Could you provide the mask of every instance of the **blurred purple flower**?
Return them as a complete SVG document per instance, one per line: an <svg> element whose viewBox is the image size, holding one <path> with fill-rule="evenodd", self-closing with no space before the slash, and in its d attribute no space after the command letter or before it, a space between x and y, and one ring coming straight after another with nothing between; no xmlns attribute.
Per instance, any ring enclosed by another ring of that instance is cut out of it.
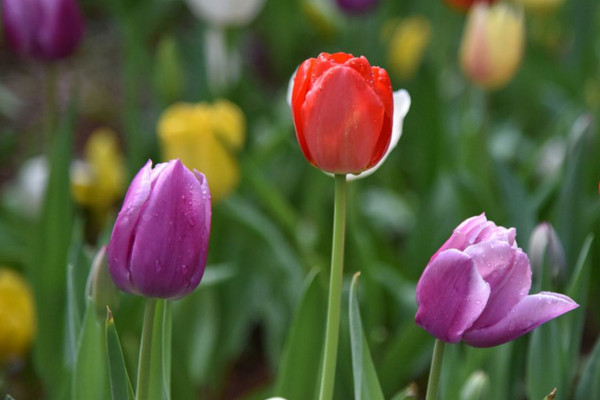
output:
<svg viewBox="0 0 600 400"><path fill-rule="evenodd" d="M466 220L456 228L452 235L432 257L419 280L416 291L418 310L416 316L416 323L438 339L448 342L455 343L461 340L472 346L479 347L495 346L515 339L548 321L579 306L574 301L565 295L545 291L534 295L528 295L531 285L531 269L527 255L518 247L515 240L516 232L514 228L497 227L482 214Z"/></svg>
<svg viewBox="0 0 600 400"><path fill-rule="evenodd" d="M335 0L340 9L350 14L358 14L366 12L370 10L376 6L379 2L379 0Z"/></svg>
<svg viewBox="0 0 600 400"><path fill-rule="evenodd" d="M18 55L51 61L69 56L75 49L81 40L84 29L83 17L76 0L2 0L2 23L6 42L9 48Z"/></svg>
<svg viewBox="0 0 600 400"><path fill-rule="evenodd" d="M151 297L174 299L182 297L194 290L201 280L205 267L211 219L211 201L207 181L202 173L189 171L178 159L159 164L153 168L150 160L137 174L130 185L121 210L115 223L108 247L108 257L109 269L116 285L125 292Z"/></svg>

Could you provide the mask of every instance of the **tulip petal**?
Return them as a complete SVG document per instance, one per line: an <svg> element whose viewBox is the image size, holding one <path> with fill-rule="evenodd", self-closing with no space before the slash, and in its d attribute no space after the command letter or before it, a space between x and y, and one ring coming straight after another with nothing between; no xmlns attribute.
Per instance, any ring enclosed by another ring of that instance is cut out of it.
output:
<svg viewBox="0 0 600 400"><path fill-rule="evenodd" d="M528 295L531 285L531 271L526 253L519 249L515 250L510 244L502 241L487 241L468 247L465 251L473 260L479 272L485 281L490 285L491 293L484 311L471 328L483 328L494 324L502 318L523 298Z"/></svg>
<svg viewBox="0 0 600 400"><path fill-rule="evenodd" d="M356 175L350 173L347 177L348 181L363 178L370 175L376 171L384 162L393 149L396 147L402 134L403 120L406 115L407 114L411 104L411 99L409 93L405 90L399 90L393 93L393 100L394 106L392 131L390 144L385 154L375 166L364 171Z"/></svg>
<svg viewBox="0 0 600 400"><path fill-rule="evenodd" d="M130 265L129 261L131 257L133 241L132 239L135 235L135 231L140 215L151 192L152 181L151 177L153 172L152 167L152 162L150 159L141 170L136 175L131 183L123 202L124 206L120 211L114 226L107 252L109 260L110 271L116 285L121 289L127 292L134 293L138 293L131 281L131 271L122 267Z"/></svg>
<svg viewBox="0 0 600 400"><path fill-rule="evenodd" d="M418 309L416 316L416 323L437 338L447 342L455 343L459 341L464 331L470 327L481 314L485 307L490 294L490 288L480 275L471 257L464 253L454 249L450 249L439 254L425 269L417 285L416 294Z"/></svg>
<svg viewBox="0 0 600 400"><path fill-rule="evenodd" d="M485 328L466 331L463 336L463 340L468 344L475 347L489 347L499 345L515 339L529 332L544 323L565 313L578 307L577 303L567 296L561 294L550 292L542 292L538 294L526 296L496 324Z"/></svg>
<svg viewBox="0 0 600 400"><path fill-rule="evenodd" d="M203 198L201 184L195 176L177 159L168 163L156 165L163 172L154 179L154 186L145 208L136 228L137 233L133 244L131 260L131 271L132 281L140 292L147 296L165 298L181 297L193 290L199 281L194 274L200 264L203 271L206 252L199 245L207 235L204 210L199 208L205 205Z"/></svg>
<svg viewBox="0 0 600 400"><path fill-rule="evenodd" d="M385 111L383 104L375 92L355 69L343 66L333 66L317 79L306 95L305 100L301 107L298 121L304 136L306 146L315 163L320 169L334 173L358 172L370 164L382 131Z"/></svg>

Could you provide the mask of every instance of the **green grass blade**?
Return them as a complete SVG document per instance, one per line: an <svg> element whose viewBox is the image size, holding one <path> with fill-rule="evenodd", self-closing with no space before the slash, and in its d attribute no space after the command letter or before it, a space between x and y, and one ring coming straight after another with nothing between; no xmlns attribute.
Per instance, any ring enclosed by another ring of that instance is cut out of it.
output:
<svg viewBox="0 0 600 400"><path fill-rule="evenodd" d="M112 400L134 400L134 395L130 380L127 372L120 342L116 329L113 316L109 308L107 306L106 337L106 344L107 348L108 362Z"/></svg>
<svg viewBox="0 0 600 400"><path fill-rule="evenodd" d="M579 400L600 399L600 336L596 343L593 351L584 368L582 376L577 387L575 399Z"/></svg>
<svg viewBox="0 0 600 400"><path fill-rule="evenodd" d="M383 394L366 340L363 331L357 294L358 278L361 273L356 273L353 278L350 290L349 301L349 322L350 332L355 395L356 400L384 400Z"/></svg>
<svg viewBox="0 0 600 400"><path fill-rule="evenodd" d="M305 281L303 293L301 297L290 328L286 345L280 366L273 394L288 399L314 399L318 389L322 351L324 339L325 321L325 295L317 277L318 273L313 270L308 276Z"/></svg>

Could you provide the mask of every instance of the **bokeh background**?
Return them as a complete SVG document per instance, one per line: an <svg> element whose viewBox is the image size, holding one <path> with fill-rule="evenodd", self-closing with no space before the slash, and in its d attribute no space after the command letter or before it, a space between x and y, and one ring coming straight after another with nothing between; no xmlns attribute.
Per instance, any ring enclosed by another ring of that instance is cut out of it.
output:
<svg viewBox="0 0 600 400"><path fill-rule="evenodd" d="M386 399L413 383L422 395L434 339L414 324L416 282L429 258L464 218L484 212L499 225L517 227L517 243L529 253L534 271L534 288L566 292L582 305L580 309L511 344L481 351L458 345L449 347L442 386L446 399L464 399L466 382L483 377L487 399L540 399L557 386L559 399L586 398L580 388L590 358L600 331L599 215L600 147L598 121L600 114L600 5L596 0L516 1L509 3L523 19L524 35L517 69L502 87L488 89L474 82L461 66L460 49L468 13L440 0L380 0L352 13L333 0L204 0L81 0L80 4L86 31L72 54L53 62L15 54L5 40L0 45L0 266L25 281L24 297L34 299L35 320L12 292L17 284L0 285L0 334L2 357L0 394L11 393L16 399L69 398L77 340L77 327L85 311L86 282L93 255L106 244L128 183L146 161L181 157L186 165L206 171L214 197L208 268L204 280L194 294L174 304L172 399L261 399L315 385L324 319L333 208L333 180L308 164L297 145L286 95L289 79L302 61L325 51L363 55L389 72L394 90L405 88L413 98L399 144L376 174L350 183L345 271L348 279L361 270L359 293L364 330ZM142 314L142 300L123 294L113 311L130 372L135 370ZM336 399L354 398L347 321L342 326ZM514 42L488 42L500 55L510 53ZM537 241L529 242L534 229L544 222ZM296 352L286 349L287 342L296 343ZM22 338L22 347L5 338ZM98 399L108 398L108 392L97 392ZM510 35L501 25L498 36Z"/></svg>

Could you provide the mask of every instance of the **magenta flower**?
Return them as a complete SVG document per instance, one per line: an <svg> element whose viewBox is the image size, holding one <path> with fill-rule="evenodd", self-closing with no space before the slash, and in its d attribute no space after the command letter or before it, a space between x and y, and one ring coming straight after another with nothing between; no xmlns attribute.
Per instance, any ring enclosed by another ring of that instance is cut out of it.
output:
<svg viewBox="0 0 600 400"><path fill-rule="evenodd" d="M366 12L370 10L376 6L379 2L379 0L336 0L338 7L344 11L349 14L358 14Z"/></svg>
<svg viewBox="0 0 600 400"><path fill-rule="evenodd" d="M514 228L497 227L482 214L466 220L455 229L452 235L431 258L418 283L416 293L418 307L416 323L438 339L452 343L462 340L471 346L480 347L495 346L516 339L544 323L579 306L566 295L544 291L534 295L528 295L531 285L531 269L527 255L518 247L515 240L516 232Z"/></svg>
<svg viewBox="0 0 600 400"><path fill-rule="evenodd" d="M82 15L76 0L2 0L2 22L6 43L11 50L19 55L45 60L55 60L69 56L75 50L83 35L84 26Z"/></svg>
<svg viewBox="0 0 600 400"><path fill-rule="evenodd" d="M204 175L196 171L192 173L178 160L173 160L166 163L157 164L153 170L151 160L140 170L133 180L128 190L121 210L115 223L108 247L108 259L109 269L115 283L123 291L148 297L175 299L185 296L197 287L205 269L211 217L211 205L209 188Z"/></svg>

